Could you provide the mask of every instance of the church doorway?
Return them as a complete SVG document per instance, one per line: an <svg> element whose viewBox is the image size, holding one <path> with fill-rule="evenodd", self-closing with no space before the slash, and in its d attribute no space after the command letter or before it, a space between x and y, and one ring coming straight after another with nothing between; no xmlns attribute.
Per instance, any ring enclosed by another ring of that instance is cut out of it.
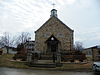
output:
<svg viewBox="0 0 100 75"><path fill-rule="evenodd" d="M57 40L53 35L49 38L48 39L46 42L47 46L47 52L57 52L58 48L59 40Z"/></svg>
<svg viewBox="0 0 100 75"><path fill-rule="evenodd" d="M51 38L50 36L46 42L47 46L47 52L52 54L53 60L54 64L56 59L57 59L57 55L56 55L58 51L58 48L59 40L57 40L57 38L52 35Z"/></svg>

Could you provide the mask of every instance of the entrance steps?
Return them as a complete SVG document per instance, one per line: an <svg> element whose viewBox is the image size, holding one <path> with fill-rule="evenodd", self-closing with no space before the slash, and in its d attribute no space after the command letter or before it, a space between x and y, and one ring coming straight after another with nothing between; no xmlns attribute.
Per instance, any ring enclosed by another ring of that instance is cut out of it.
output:
<svg viewBox="0 0 100 75"><path fill-rule="evenodd" d="M53 63L53 60L38 60L37 64L38 63L45 63L45 64L49 63Z"/></svg>
<svg viewBox="0 0 100 75"><path fill-rule="evenodd" d="M55 68L56 66L56 64L52 63L47 64L39 63L34 63L29 66L33 67L46 68Z"/></svg>
<svg viewBox="0 0 100 75"><path fill-rule="evenodd" d="M47 68L52 68L61 67L62 66L61 62L60 64L55 63L54 64L52 60L38 60L38 61L34 63L35 62L32 62L28 65L32 67Z"/></svg>

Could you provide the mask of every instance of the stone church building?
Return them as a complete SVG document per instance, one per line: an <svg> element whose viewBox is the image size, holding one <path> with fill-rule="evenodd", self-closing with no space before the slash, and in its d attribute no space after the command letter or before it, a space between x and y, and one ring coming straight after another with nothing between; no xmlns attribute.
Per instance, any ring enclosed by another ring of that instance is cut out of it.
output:
<svg viewBox="0 0 100 75"><path fill-rule="evenodd" d="M48 53L53 53L57 52L68 51L73 50L73 33L74 31L66 25L59 19L57 15L57 11L56 9L52 9L51 12L50 18L36 31L35 32L35 47L34 45L35 50L41 51L40 52L45 54Z"/></svg>

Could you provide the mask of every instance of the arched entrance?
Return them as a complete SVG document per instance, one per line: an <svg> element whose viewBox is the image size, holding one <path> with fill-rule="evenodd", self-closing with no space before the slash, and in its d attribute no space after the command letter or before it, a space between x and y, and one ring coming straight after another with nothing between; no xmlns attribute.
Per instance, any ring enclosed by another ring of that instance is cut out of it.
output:
<svg viewBox="0 0 100 75"><path fill-rule="evenodd" d="M47 47L47 51L48 53L52 53L53 60L54 64L56 59L57 61L57 56L58 48L59 40L55 37L53 35L46 40Z"/></svg>
<svg viewBox="0 0 100 75"><path fill-rule="evenodd" d="M47 48L47 52L57 52L58 48L59 40L57 40L57 37L56 39L53 35L46 40Z"/></svg>

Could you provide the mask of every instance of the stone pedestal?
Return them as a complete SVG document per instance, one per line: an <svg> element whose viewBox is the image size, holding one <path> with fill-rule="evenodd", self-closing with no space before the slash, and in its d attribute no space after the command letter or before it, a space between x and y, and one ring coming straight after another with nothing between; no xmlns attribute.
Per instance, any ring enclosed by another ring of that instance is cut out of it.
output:
<svg viewBox="0 0 100 75"><path fill-rule="evenodd" d="M32 53L28 53L27 56L27 61L30 62L32 61Z"/></svg>
<svg viewBox="0 0 100 75"><path fill-rule="evenodd" d="M59 51L57 54L57 59L56 63L60 63L61 61L61 55Z"/></svg>

